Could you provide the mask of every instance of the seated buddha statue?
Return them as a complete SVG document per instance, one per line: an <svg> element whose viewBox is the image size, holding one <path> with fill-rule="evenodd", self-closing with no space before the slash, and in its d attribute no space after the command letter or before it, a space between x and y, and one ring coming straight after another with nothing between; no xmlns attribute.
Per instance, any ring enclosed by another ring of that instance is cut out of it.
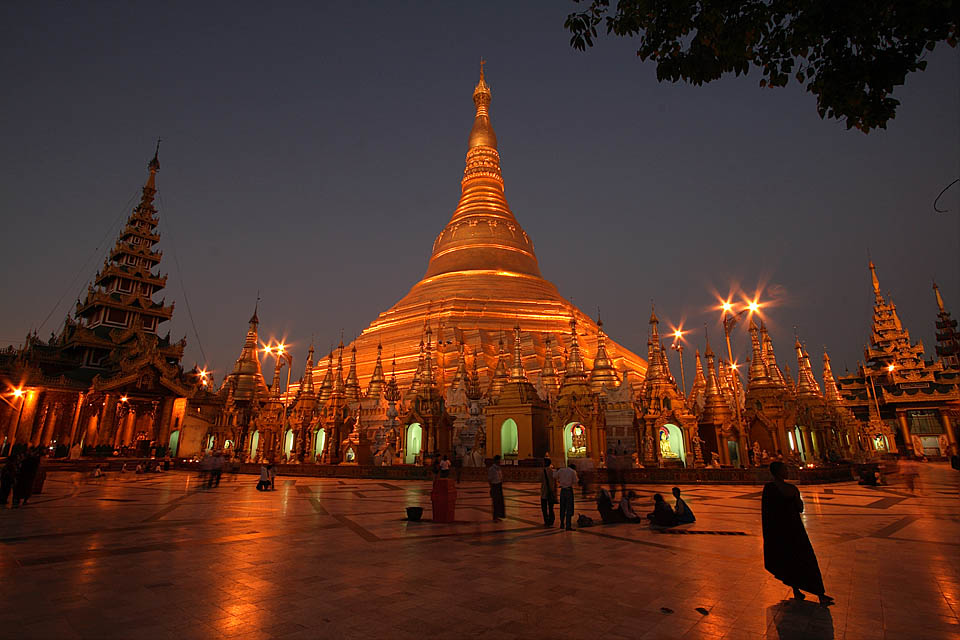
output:
<svg viewBox="0 0 960 640"><path fill-rule="evenodd" d="M669 442L669 435L665 430L661 430L659 440L661 458L679 458L678 454L674 453L671 448Z"/></svg>

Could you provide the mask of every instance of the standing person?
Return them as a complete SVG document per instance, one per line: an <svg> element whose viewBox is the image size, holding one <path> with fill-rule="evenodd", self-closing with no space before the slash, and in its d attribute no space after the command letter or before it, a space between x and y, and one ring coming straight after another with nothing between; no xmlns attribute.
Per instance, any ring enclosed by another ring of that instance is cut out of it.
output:
<svg viewBox="0 0 960 640"><path fill-rule="evenodd" d="M0 472L0 507L5 507L11 492L15 484L19 469L20 455L9 455L5 464Z"/></svg>
<svg viewBox="0 0 960 640"><path fill-rule="evenodd" d="M502 473L499 463L501 458L499 454L494 456L492 463L488 469L488 482L490 486L490 493L492 501L493 521L498 522L505 517L505 505L502 484Z"/></svg>
<svg viewBox="0 0 960 640"><path fill-rule="evenodd" d="M270 489L274 491L276 490L275 482L276 474L276 470L274 464L270 462L267 466L269 477Z"/></svg>
<svg viewBox="0 0 960 640"><path fill-rule="evenodd" d="M676 500L675 509L675 518L677 524L687 524L695 522L696 519L692 511L686 503L681 497L681 490L677 487L672 487L672 493Z"/></svg>
<svg viewBox="0 0 960 640"><path fill-rule="evenodd" d="M456 483L459 484L462 475L463 463L463 457L455 454L454 458L453 465L455 472Z"/></svg>
<svg viewBox="0 0 960 640"><path fill-rule="evenodd" d="M567 467L556 471L556 479L560 489L560 528L567 530L572 530L572 518L574 510L574 487L579 481L575 464L571 462Z"/></svg>
<svg viewBox="0 0 960 640"><path fill-rule="evenodd" d="M439 477L444 478L449 477L449 473L451 465L448 455L444 454L439 464Z"/></svg>
<svg viewBox="0 0 960 640"><path fill-rule="evenodd" d="M549 458L544 458L543 471L541 479L541 506L544 523L544 527L552 527L555 521L554 505L558 502L557 497L555 471Z"/></svg>
<svg viewBox="0 0 960 640"><path fill-rule="evenodd" d="M224 459L223 452L218 450L214 455L212 464L210 485L213 487L219 487L225 461Z"/></svg>
<svg viewBox="0 0 960 640"><path fill-rule="evenodd" d="M777 461L770 464L770 471L774 479L764 486L762 497L762 530L764 546L764 568L793 589L794 598L804 600L803 590L817 595L821 604L829 607L835 600L826 594L817 559L804 527L801 517L804 508L798 487L785 482L787 469L784 463Z"/></svg>
<svg viewBox="0 0 960 640"><path fill-rule="evenodd" d="M31 451L24 456L20 463L15 483L13 487L13 507L19 507L21 503L25 506L33 491L33 486L36 474L39 467L39 457L36 452Z"/></svg>

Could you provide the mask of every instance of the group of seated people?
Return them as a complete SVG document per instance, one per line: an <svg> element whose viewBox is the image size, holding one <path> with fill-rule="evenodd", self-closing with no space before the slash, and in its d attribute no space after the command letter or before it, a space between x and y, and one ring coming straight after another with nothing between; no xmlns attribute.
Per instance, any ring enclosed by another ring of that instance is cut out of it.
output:
<svg viewBox="0 0 960 640"><path fill-rule="evenodd" d="M600 489L597 496L597 507L604 524L629 522L627 523L637 523L648 520L653 527L671 527L676 525L693 523L696 519L692 511L686 503L680 496L681 492L678 487L673 487L672 492L676 500L675 507L671 507L658 492L654 497L654 510L643 518L634 512L631 502L636 497L636 493L632 490L622 493L619 503L615 508L610 492L605 488Z"/></svg>

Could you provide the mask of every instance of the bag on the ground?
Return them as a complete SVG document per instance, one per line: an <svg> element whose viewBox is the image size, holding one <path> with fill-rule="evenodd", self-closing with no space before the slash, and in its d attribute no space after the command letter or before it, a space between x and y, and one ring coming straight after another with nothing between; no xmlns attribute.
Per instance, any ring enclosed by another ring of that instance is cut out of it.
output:
<svg viewBox="0 0 960 640"><path fill-rule="evenodd" d="M577 524L578 528L591 527L594 523L592 518L584 514L580 514L577 520Z"/></svg>

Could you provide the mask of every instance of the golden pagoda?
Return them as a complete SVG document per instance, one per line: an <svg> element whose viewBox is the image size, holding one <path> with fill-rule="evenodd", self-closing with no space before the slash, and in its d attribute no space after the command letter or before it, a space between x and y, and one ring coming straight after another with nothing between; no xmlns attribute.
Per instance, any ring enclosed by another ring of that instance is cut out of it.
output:
<svg viewBox="0 0 960 640"><path fill-rule="evenodd" d="M532 383L539 384L549 344L568 345L567 330L573 318L581 330L581 352L586 365L591 368L597 355L599 328L589 317L560 295L556 287L541 275L531 239L514 216L505 197L496 137L490 119L491 92L481 67L480 79L473 93L475 118L469 137L460 199L449 221L436 238L425 275L401 300L379 315L348 348L356 348L356 366L359 377L366 380L375 370L380 344L396 355L396 377L401 389L409 389L419 368L423 331L428 321L453 332L452 340L437 340L435 355L436 377L440 380L454 380L460 359L457 345L464 342L480 357L479 370L486 387L503 355L498 345L502 332L519 323L524 327L522 350L523 366ZM641 380L647 366L643 359L607 338L601 349L602 364L611 370L610 384L618 371L635 372ZM551 375L552 365L547 366L547 376Z"/></svg>

